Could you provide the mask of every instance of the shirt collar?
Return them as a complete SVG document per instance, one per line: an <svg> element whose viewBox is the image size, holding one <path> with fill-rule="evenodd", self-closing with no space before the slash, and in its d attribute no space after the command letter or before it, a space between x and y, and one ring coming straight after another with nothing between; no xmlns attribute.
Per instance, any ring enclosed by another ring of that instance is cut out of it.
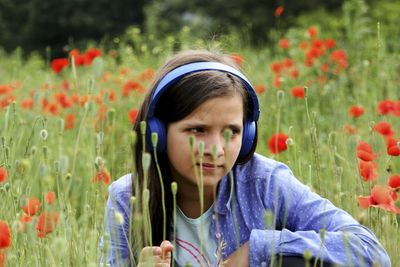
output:
<svg viewBox="0 0 400 267"><path fill-rule="evenodd" d="M220 214L225 214L229 211L231 210L231 203L234 187L234 183L231 183L230 179L234 180L233 169L232 171L231 178L229 174L223 177L220 182L218 189L217 204L215 207L215 212L219 213Z"/></svg>

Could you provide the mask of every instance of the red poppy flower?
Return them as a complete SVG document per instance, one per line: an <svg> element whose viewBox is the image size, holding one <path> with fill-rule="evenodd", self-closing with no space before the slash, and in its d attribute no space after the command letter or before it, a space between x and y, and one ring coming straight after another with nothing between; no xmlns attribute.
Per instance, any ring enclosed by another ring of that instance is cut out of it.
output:
<svg viewBox="0 0 400 267"><path fill-rule="evenodd" d="M110 90L109 93L109 97L108 97L110 101L115 101L116 99L116 94L114 90Z"/></svg>
<svg viewBox="0 0 400 267"><path fill-rule="evenodd" d="M284 7L283 6L279 6L275 9L274 13L275 17L280 17L284 11Z"/></svg>
<svg viewBox="0 0 400 267"><path fill-rule="evenodd" d="M397 117L400 117L400 99L399 102L398 100L396 104L395 102L395 106L391 113L393 115Z"/></svg>
<svg viewBox="0 0 400 267"><path fill-rule="evenodd" d="M101 170L96 172L96 174L94 178L92 180L93 183L102 181L106 185L110 183L110 175L107 171L103 166L100 166Z"/></svg>
<svg viewBox="0 0 400 267"><path fill-rule="evenodd" d="M5 95L11 92L12 91L12 87L8 85L0 85L0 95Z"/></svg>
<svg viewBox="0 0 400 267"><path fill-rule="evenodd" d="M41 208L41 204L39 200L35 197L30 197L25 200L25 204L22 208L26 215L32 216L38 213L40 213L39 212Z"/></svg>
<svg viewBox="0 0 400 267"><path fill-rule="evenodd" d="M281 87L282 84L282 80L280 76L278 75L274 75L274 77L273 86L277 88Z"/></svg>
<svg viewBox="0 0 400 267"><path fill-rule="evenodd" d="M38 238L42 238L53 231L58 222L58 213L53 211L54 212L48 212L44 211L39 215L36 227L37 231Z"/></svg>
<svg viewBox="0 0 400 267"><path fill-rule="evenodd" d="M84 65L85 63L85 56L84 54L80 54L79 50L77 49L72 49L74 50L70 51L69 55L74 58L74 62L75 66L79 67L80 66Z"/></svg>
<svg viewBox="0 0 400 267"><path fill-rule="evenodd" d="M231 54L230 57L236 64L240 66L244 61L244 60L243 56L242 56L238 54Z"/></svg>
<svg viewBox="0 0 400 267"><path fill-rule="evenodd" d="M377 170L378 166L376 162L372 161L367 161L359 160L358 167L360 175L362 176L364 181L372 181L376 179L377 175Z"/></svg>
<svg viewBox="0 0 400 267"><path fill-rule="evenodd" d="M399 146L400 140L396 140L390 137L386 140L387 153L388 155L393 156L400 156L400 144Z"/></svg>
<svg viewBox="0 0 400 267"><path fill-rule="evenodd" d="M3 182L5 182L6 181L8 177L8 173L6 169L7 168L1 167L0 168L0 183Z"/></svg>
<svg viewBox="0 0 400 267"><path fill-rule="evenodd" d="M68 67L69 63L68 59L66 58L56 58L52 60L51 65L52 70L57 74L59 74L64 68Z"/></svg>
<svg viewBox="0 0 400 267"><path fill-rule="evenodd" d="M85 57L85 65L89 65L93 63L94 58L98 57L102 55L102 51L100 49L96 48L91 48L87 50L84 55Z"/></svg>
<svg viewBox="0 0 400 267"><path fill-rule="evenodd" d="M278 133L271 136L268 143L270 152L273 154L276 154L286 150L287 148L287 143L288 135L287 135L283 133Z"/></svg>
<svg viewBox="0 0 400 267"><path fill-rule="evenodd" d="M377 156L377 154L375 154L371 146L366 142L364 142L360 140L356 148L356 153L358 158L364 161L370 161L374 160Z"/></svg>
<svg viewBox="0 0 400 267"><path fill-rule="evenodd" d="M289 58L285 58L281 61L283 62L281 63L283 67L288 68L292 67L294 64L295 63L294 60L293 60Z"/></svg>
<svg viewBox="0 0 400 267"><path fill-rule="evenodd" d="M328 72L330 67L328 63L325 63L321 65L320 68L321 71L326 73L327 72Z"/></svg>
<svg viewBox="0 0 400 267"><path fill-rule="evenodd" d="M79 97L79 103L82 107L83 106L89 101L89 95L83 95Z"/></svg>
<svg viewBox="0 0 400 267"><path fill-rule="evenodd" d="M132 109L128 111L128 114L131 124L134 124L136 120L138 113L139 112L138 109Z"/></svg>
<svg viewBox="0 0 400 267"><path fill-rule="evenodd" d="M350 116L355 118L359 117L364 114L364 108L362 106L354 105L349 108L348 112Z"/></svg>
<svg viewBox="0 0 400 267"><path fill-rule="evenodd" d="M359 204L362 208L375 207L381 208L387 211L395 213L400 215L400 209L394 204L397 198L397 194L396 194L391 187L384 185L376 185L372 188L370 196L359 196L357 200Z"/></svg>
<svg viewBox="0 0 400 267"><path fill-rule="evenodd" d="M34 103L32 98L26 98L28 99L24 99L21 101L21 105L22 109L26 110L27 109L32 109L33 107L33 103Z"/></svg>
<svg viewBox="0 0 400 267"><path fill-rule="evenodd" d="M131 91L144 92L144 89L142 85L138 82L134 80L129 80L123 85L122 90L122 96L129 96L129 95Z"/></svg>
<svg viewBox="0 0 400 267"><path fill-rule="evenodd" d="M314 57L313 57L309 55L311 54L307 53L304 63L304 66L308 67L312 67L315 63L315 61Z"/></svg>
<svg viewBox="0 0 400 267"><path fill-rule="evenodd" d="M0 252L2 248L3 249L4 249L10 246L11 242L11 232L9 227L7 223L1 220L0 221Z"/></svg>
<svg viewBox="0 0 400 267"><path fill-rule="evenodd" d="M289 72L289 76L295 79L297 79L299 75L299 73L298 69L294 69Z"/></svg>
<svg viewBox="0 0 400 267"><path fill-rule="evenodd" d="M393 188L396 189L400 189L400 175L393 175L388 178L388 185Z"/></svg>
<svg viewBox="0 0 400 267"><path fill-rule="evenodd" d="M303 41L299 44L299 48L302 50L306 50L307 49L309 44L308 43L307 41Z"/></svg>
<svg viewBox="0 0 400 267"><path fill-rule="evenodd" d="M275 74L279 74L282 69L282 66L280 62L273 62L271 65L271 69Z"/></svg>
<svg viewBox="0 0 400 267"><path fill-rule="evenodd" d="M55 103L50 103L48 107L48 111L54 115L58 115L59 113L59 109L57 104Z"/></svg>
<svg viewBox="0 0 400 267"><path fill-rule="evenodd" d="M304 87L294 87L291 89L291 93L293 97L302 99L306 96L305 95Z"/></svg>
<svg viewBox="0 0 400 267"><path fill-rule="evenodd" d="M382 121L375 124L373 130L377 132L383 136L386 137L392 137L395 133L392 129L390 124L386 122Z"/></svg>
<svg viewBox="0 0 400 267"><path fill-rule="evenodd" d="M360 207L365 209L369 207L373 204L372 200L370 196L358 196L357 199L357 201Z"/></svg>
<svg viewBox="0 0 400 267"><path fill-rule="evenodd" d="M324 42L324 44L327 49L331 49L335 47L336 45L336 40L332 39L326 39Z"/></svg>
<svg viewBox="0 0 400 267"><path fill-rule="evenodd" d="M79 50L75 48L76 49L71 50L69 53L69 54L71 57L75 57L80 54L80 51Z"/></svg>
<svg viewBox="0 0 400 267"><path fill-rule="evenodd" d="M25 214L22 214L20 218L20 222L27 223L29 223L33 221L33 217Z"/></svg>
<svg viewBox="0 0 400 267"><path fill-rule="evenodd" d="M314 49L315 47L318 55L325 53L322 51L324 43L323 41L318 39L314 39L311 44Z"/></svg>
<svg viewBox="0 0 400 267"><path fill-rule="evenodd" d="M380 115L385 115L391 112L395 109L396 102L393 100L383 100L379 102L377 110Z"/></svg>
<svg viewBox="0 0 400 267"><path fill-rule="evenodd" d="M393 193L392 195L393 190L388 186L384 185L376 185L372 188L371 192L371 196L375 205L384 204L390 204L393 200Z"/></svg>
<svg viewBox="0 0 400 267"><path fill-rule="evenodd" d="M68 108L72 106L73 104L73 103L65 93L57 93L59 94L55 94L54 96L58 103L64 108Z"/></svg>
<svg viewBox="0 0 400 267"><path fill-rule="evenodd" d="M255 85L254 88L257 94L263 94L266 90L266 86L262 84L258 84L260 85Z"/></svg>
<svg viewBox="0 0 400 267"><path fill-rule="evenodd" d="M33 217L30 216L25 214L22 214L19 221L19 232L25 232L26 226L27 223L31 223L33 221Z"/></svg>
<svg viewBox="0 0 400 267"><path fill-rule="evenodd" d="M54 204L56 197L55 192L51 191L52 192L47 192L45 195L44 200L50 205Z"/></svg>
<svg viewBox="0 0 400 267"><path fill-rule="evenodd" d="M155 76L155 70L150 68L151 69L147 69L143 71L139 74L139 79L143 81L150 80Z"/></svg>
<svg viewBox="0 0 400 267"><path fill-rule="evenodd" d="M280 39L279 42L279 47L283 49L288 49L290 45L289 44L289 40L287 39Z"/></svg>
<svg viewBox="0 0 400 267"><path fill-rule="evenodd" d="M358 129L353 125L349 124L345 124L343 127L344 132L348 134L356 134L358 133Z"/></svg>
<svg viewBox="0 0 400 267"><path fill-rule="evenodd" d="M65 120L65 124L64 128L67 129L73 129L75 126L75 115L71 113L70 113L66 115Z"/></svg>
<svg viewBox="0 0 400 267"><path fill-rule="evenodd" d="M317 29L314 27L309 27L307 31L309 36L312 38L316 37L317 33Z"/></svg>

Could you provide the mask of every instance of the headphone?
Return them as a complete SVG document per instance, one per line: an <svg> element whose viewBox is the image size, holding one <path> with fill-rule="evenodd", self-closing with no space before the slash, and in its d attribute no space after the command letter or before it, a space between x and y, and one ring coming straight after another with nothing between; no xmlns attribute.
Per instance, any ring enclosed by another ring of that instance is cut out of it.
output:
<svg viewBox="0 0 400 267"><path fill-rule="evenodd" d="M167 135L165 124L159 119L154 116L157 103L162 94L186 75L197 72L214 70L229 73L239 78L245 87L250 96L251 103L250 107L250 111L245 120L243 125L242 144L239 157L245 157L251 150L256 137L256 123L258 120L260 112L258 100L256 93L253 87L246 77L238 70L230 66L217 62L194 62L177 67L165 75L159 82L151 97L148 111L147 128L147 143L150 144L150 149L152 149L151 136L152 133L157 133L158 137L158 142L156 147L157 153L162 153L166 151Z"/></svg>

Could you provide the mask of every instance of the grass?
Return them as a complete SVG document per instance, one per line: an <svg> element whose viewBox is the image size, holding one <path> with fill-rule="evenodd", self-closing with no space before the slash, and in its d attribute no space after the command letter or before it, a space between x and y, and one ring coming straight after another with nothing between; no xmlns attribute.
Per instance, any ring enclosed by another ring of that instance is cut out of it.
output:
<svg viewBox="0 0 400 267"><path fill-rule="evenodd" d="M0 110L0 164L8 170L8 180L0 184L0 218L10 225L12 232L12 245L7 251L8 266L97 266L101 252L97 246L103 230L103 216L107 192L106 182L94 182L97 173L101 173L100 181L109 177L112 181L131 171L131 123L127 111L138 107L146 91L137 87L132 89L124 97L122 88L131 80L145 87L150 83L144 74L149 67L158 68L172 48L167 45L165 50L154 50L148 49L141 54L132 52L127 45L121 44L120 49L104 55L89 66L65 69L59 74L52 73L48 63L35 56L25 60L16 52L11 55L0 54L0 84L10 91L0 95L3 104ZM398 100L399 56L387 52L381 47L357 51L357 57L352 57L354 51L348 50L344 41L338 40L336 49L342 49L347 52L347 65L335 74L331 70L324 74L320 69L321 65L328 62L334 66L327 54L320 57L313 67L304 67L304 52L297 47L296 39L289 39L293 46L286 50L276 47L273 54L268 46L259 50L247 48L236 51L233 46L229 52L241 54L244 58L243 69L254 84L266 86L267 90L259 95L261 112L258 153L278 159L289 165L299 179L373 230L390 255L393 264L400 261L399 216L378 208L360 209L355 198L359 195L368 195L374 183L385 184L389 175L400 174L400 158L387 155L384 139L371 128L378 121L389 121L395 131L399 131L399 117L391 115L379 115L376 110L379 101L386 99ZM44 238L38 238L36 230L37 216L21 230L20 216L27 197L37 197L42 202L42 210L58 212L58 222L53 231ZM378 165L377 178L374 182L364 182L360 176L355 151L358 140L368 141L380 155L376 161ZM281 74L281 86L275 86L271 63L291 58L301 74L294 80L287 74ZM274 132L283 132L289 135L288 150L273 156L268 149L268 139ZM365 107L365 113L359 118L349 117L348 108L355 103ZM292 86L308 87L304 100L292 97L290 91ZM45 192L56 191L56 204L50 205L44 201ZM356 134L349 134L342 128L347 124L351 124L359 130ZM46 98L50 103L44 110L42 100ZM57 110L49 108L53 103ZM33 105L24 105L29 100ZM189 40L185 45L190 46Z"/></svg>

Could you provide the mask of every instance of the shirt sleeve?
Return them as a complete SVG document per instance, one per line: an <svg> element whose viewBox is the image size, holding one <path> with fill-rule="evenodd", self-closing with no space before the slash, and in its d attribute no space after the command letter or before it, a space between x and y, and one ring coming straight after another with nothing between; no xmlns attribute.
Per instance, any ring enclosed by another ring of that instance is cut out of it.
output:
<svg viewBox="0 0 400 267"><path fill-rule="evenodd" d="M346 212L336 207L329 201L312 192L309 188L298 181L287 166L283 165L276 168L272 174L271 179L266 188L264 203L271 203L269 209L275 216L276 225L269 228L278 230L253 229L250 236L250 266L269 266L275 255L294 256L302 256L307 252L315 259L320 259L335 264L346 266L383 266L391 266L390 260L386 252L373 233L367 228L361 225Z"/></svg>
<svg viewBox="0 0 400 267"><path fill-rule="evenodd" d="M130 260L133 255L131 251L132 246L130 246L128 241L129 239L130 209L130 199L131 195L130 190L125 190L125 188L121 186L122 180L109 185L109 196L106 205L104 223L104 231L100 243L101 253L100 266L130 266Z"/></svg>

